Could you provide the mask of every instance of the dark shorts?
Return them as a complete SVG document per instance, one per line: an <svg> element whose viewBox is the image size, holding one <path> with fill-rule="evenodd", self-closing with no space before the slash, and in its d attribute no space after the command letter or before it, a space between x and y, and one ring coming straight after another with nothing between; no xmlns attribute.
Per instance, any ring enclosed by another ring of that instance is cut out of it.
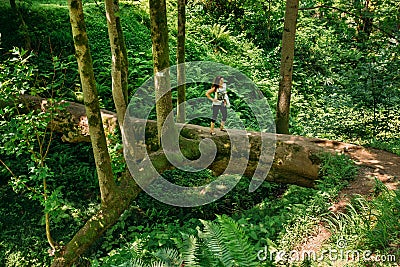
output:
<svg viewBox="0 0 400 267"><path fill-rule="evenodd" d="M215 122L217 118L219 111L221 111L222 117L222 121L225 122L227 118L227 107L223 105L212 105L212 109L213 113L212 118L212 122Z"/></svg>

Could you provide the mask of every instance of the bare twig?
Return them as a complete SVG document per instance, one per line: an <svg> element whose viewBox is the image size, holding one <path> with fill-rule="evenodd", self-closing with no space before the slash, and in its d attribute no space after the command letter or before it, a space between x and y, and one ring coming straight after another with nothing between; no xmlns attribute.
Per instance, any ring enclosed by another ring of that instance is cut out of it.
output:
<svg viewBox="0 0 400 267"><path fill-rule="evenodd" d="M8 166L0 159L0 163L4 166L11 175L13 178L17 180L18 179L18 175L17 177ZM33 188L28 186L27 184L22 181L19 182L21 183L25 186L28 191L31 191L37 194L39 194L43 195L43 194L38 192L37 190Z"/></svg>

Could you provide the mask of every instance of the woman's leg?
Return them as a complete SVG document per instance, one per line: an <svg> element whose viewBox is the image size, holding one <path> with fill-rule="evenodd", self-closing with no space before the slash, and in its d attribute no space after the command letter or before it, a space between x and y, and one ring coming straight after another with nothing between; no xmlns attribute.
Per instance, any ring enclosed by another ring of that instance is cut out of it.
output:
<svg viewBox="0 0 400 267"><path fill-rule="evenodd" d="M213 113L210 127L210 132L211 134L215 134L214 130L215 124L215 122L217 118L219 110L219 106L217 105L213 105L212 108Z"/></svg>
<svg viewBox="0 0 400 267"><path fill-rule="evenodd" d="M220 109L222 114L222 118L220 128L221 130L225 131L224 127L227 117L227 107L222 105L221 104L221 108Z"/></svg>

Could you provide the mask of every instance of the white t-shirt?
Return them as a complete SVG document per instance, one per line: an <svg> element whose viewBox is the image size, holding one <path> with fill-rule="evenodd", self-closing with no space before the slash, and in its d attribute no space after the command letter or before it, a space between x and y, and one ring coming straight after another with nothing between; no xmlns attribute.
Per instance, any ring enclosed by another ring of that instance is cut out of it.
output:
<svg viewBox="0 0 400 267"><path fill-rule="evenodd" d="M227 93L226 87L226 83L224 83L222 87L223 88L217 88L217 89L215 93L214 99L218 100L217 101L213 101L213 105L221 105L225 99L226 103L227 108L228 107L230 106L229 99Z"/></svg>

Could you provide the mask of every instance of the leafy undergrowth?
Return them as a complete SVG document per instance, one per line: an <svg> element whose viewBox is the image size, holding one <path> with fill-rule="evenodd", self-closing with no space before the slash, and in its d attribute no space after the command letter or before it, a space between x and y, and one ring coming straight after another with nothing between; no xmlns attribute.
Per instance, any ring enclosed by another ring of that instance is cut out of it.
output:
<svg viewBox="0 0 400 267"><path fill-rule="evenodd" d="M174 207L163 206L146 196L147 212L136 210L136 218L140 218L144 221L126 228L130 216L128 211L119 223L106 233L102 247L108 246L108 257L100 257L92 262L93 266L113 266L117 265L150 266L179 266L183 263L192 262L187 266L275 266L274 259L264 256L264 251L268 254L275 250L289 251L302 242L304 238L314 231L324 216L329 213L328 207L335 201L338 193L349 181L355 177L357 170L351 160L343 155L322 154L323 166L321 170L321 179L315 188L303 188L291 185L281 194L270 195L260 200L258 204L250 203L234 210L227 209L227 202L232 208L232 203L239 202L245 192L246 186L239 185L232 194L212 204L192 209L182 209ZM199 221L199 216L204 210L208 215L213 211L220 211L216 218L207 216ZM265 181L261 192L267 189L277 189ZM216 209L210 209L213 205Z"/></svg>
<svg viewBox="0 0 400 267"><path fill-rule="evenodd" d="M344 212L330 215L326 220L329 229L332 234L330 240L323 246L328 249L336 248L338 251L342 250L348 255L348 259L336 254L338 260L351 262L353 266L394 266L400 263L400 190L390 190L377 178L374 192L375 196L373 199L368 199L364 196L358 195L354 196Z"/></svg>
<svg viewBox="0 0 400 267"><path fill-rule="evenodd" d="M46 161L53 166L52 170L53 174L47 181L49 190L57 192L57 196L51 204L53 209L51 213L51 232L56 242L62 244L69 241L75 233L98 208L98 193L96 171L93 167L94 160L90 152L91 148L88 144L71 145L54 140L50 148L51 153ZM0 170L2 184L0 186L0 226L2 230L0 234L0 266L48 266L52 259L49 253L50 247L46 239L44 217L44 203L36 199L41 196L23 186L17 190L16 186L19 182L14 178L9 179L10 175L4 168ZM2 156L2 160L9 166L12 166L15 175L22 177L31 175L31 167L29 167L29 158L24 155L20 155L15 158ZM23 184L29 187L34 183L30 181Z"/></svg>
<svg viewBox="0 0 400 267"><path fill-rule="evenodd" d="M325 165L317 188L311 189L265 183L253 194L247 192L248 180L242 179L235 189L221 200L198 208L176 208L161 204L143 193L117 223L78 261L77 265L126 265L147 266L153 261L155 266L179 266L184 261L187 266L253 266L289 265L284 261L275 263L269 258L258 257L275 250L290 251L303 241L329 213L328 209L339 191L354 174L355 170L350 161L343 156L332 157L324 156ZM399 46L392 45L380 31L374 32L369 40L355 42L356 23L350 22L348 18L332 19L333 12L314 16L302 11L298 24L294 77L293 99L291 107L291 130L293 134L356 142L400 154L399 133ZM231 1L238 13L212 8L201 5L200 1L194 1L188 10L187 61L210 60L237 68L254 80L266 97L275 105L279 81L279 45L281 37L283 1L259 17L253 4ZM27 59L17 59L7 50L23 46L23 36L13 13L6 2L0 4L1 52L2 62L0 69L2 85L14 85L19 92L82 102L82 95L73 48L66 2L55 0L46 0L39 3L19 2L21 12L29 28L33 48L32 65L17 64ZM46 161L49 167L48 190L57 193L50 206L52 210L52 232L57 242L67 242L98 207L98 185L89 145L71 145L54 142ZM0 266L48 266L51 260L44 232L43 213L44 207L23 190L16 194L8 184L10 175L3 167L0 171ZM331 244L335 244L344 235L350 248L369 249L377 254L394 253L399 248L398 213L398 193L382 191L375 200L355 200L348 214L330 218L333 235ZM129 91L131 95L153 73L148 13L133 2L121 3L121 20L125 31L130 65L129 74ZM91 1L86 1L85 12L98 89L102 107L112 110L114 106L111 100L110 58L104 8ZM14 128L2 123L2 141L10 137L13 145L4 148L10 155L1 154L1 158L18 175L30 176L29 155L20 155L16 148L24 145L23 138L17 136ZM214 179L207 171L190 176L178 171L171 171L165 175L173 182L191 185ZM388 29L395 26L396 5L382 0L373 22L387 24ZM194 85L188 88L188 99L204 95L204 86ZM242 103L232 95L233 106L243 119L248 121L249 112L241 108ZM176 30L173 25L170 36L171 65L174 61ZM246 19L234 18L242 11L249 15ZM117 173L124 167L117 163L113 166ZM257 2L260 8L265 9L264 1ZM198 124L210 122L199 119ZM319 263L305 262L305 266ZM2 91L2 96L8 96L7 92ZM120 148L110 148L114 152Z"/></svg>
<svg viewBox="0 0 400 267"><path fill-rule="evenodd" d="M384 150L395 154L399 156L400 156L400 139L396 138L398 139L391 139L387 140L384 142L377 140L371 140L367 145L367 146L378 149Z"/></svg>
<svg viewBox="0 0 400 267"><path fill-rule="evenodd" d="M375 192L376 196L373 200L367 200L361 197L355 198L344 213L335 216L327 209L335 202L338 192L356 175L357 170L351 160L344 155L324 155L320 181L314 189L295 186L285 186L266 182L253 194L248 193L249 180L243 178L230 193L220 200L204 206L193 208L178 208L163 204L142 193L131 208L125 212L117 223L78 261L78 265L107 266L180 266L184 262L189 266L289 266L314 266L329 265L332 261L327 257L322 261L295 261L291 263L286 259L277 258L277 251L290 252L303 242L306 237L312 235L320 223L324 222L329 225L332 236L323 249L335 249L340 240L346 240L346 249L363 251L370 250L372 255L393 255L398 259L400 231L398 225L400 205L399 192L388 191L384 186L377 184ZM5 184L1 186L0 226L2 227L0 247L2 251L1 263L6 266L41 266L51 262L44 231L42 208L36 202L15 193ZM96 204L86 204L82 201L88 198L95 203L98 196L91 193L96 191L95 178L89 182L95 170L88 165L87 171L80 163L91 162L92 158L81 158L84 154L75 153L90 148L82 145L68 145L54 142L52 148L55 153L50 159L58 162L59 183L76 193L63 201L63 212L58 221L53 224L53 233L57 240L68 240L79 228L95 209ZM208 183L213 178L209 171L203 171L190 176L179 170L168 171L164 176L172 182L188 185ZM385 266L383 262L367 265L372 262L356 262L360 266ZM78 182L74 184L69 182L73 175ZM84 187L92 183L92 189ZM13 203L13 210L9 209L9 204Z"/></svg>

